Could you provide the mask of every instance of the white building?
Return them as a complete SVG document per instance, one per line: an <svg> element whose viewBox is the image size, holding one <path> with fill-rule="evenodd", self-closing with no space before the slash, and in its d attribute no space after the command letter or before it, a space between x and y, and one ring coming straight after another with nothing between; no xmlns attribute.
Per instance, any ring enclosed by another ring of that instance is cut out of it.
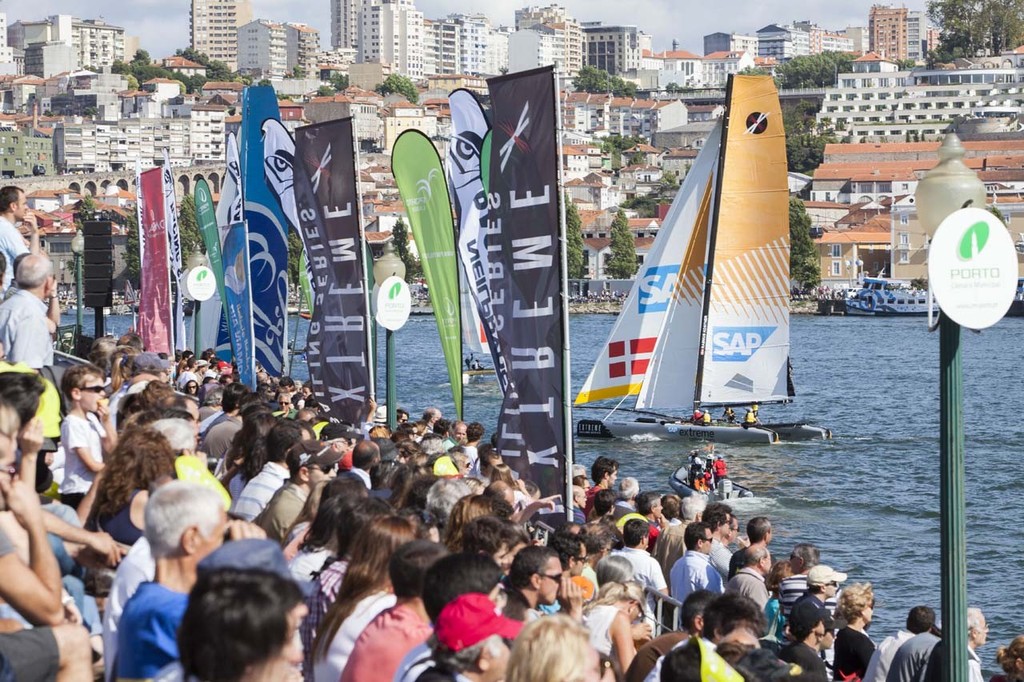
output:
<svg viewBox="0 0 1024 682"><path fill-rule="evenodd" d="M505 26L501 26L492 29L488 39L487 56L483 73L489 75L495 75L509 71L509 43L513 28Z"/></svg>
<svg viewBox="0 0 1024 682"><path fill-rule="evenodd" d="M639 68L643 50L652 50L652 37L642 32L635 26L607 26L599 22L585 22L582 26L586 41L585 64L606 71L612 75L621 75Z"/></svg>
<svg viewBox="0 0 1024 682"><path fill-rule="evenodd" d="M559 41L554 29L545 25L536 25L527 29L517 30L508 37L508 67L510 72L516 72L554 64L561 68L562 56Z"/></svg>
<svg viewBox="0 0 1024 682"><path fill-rule="evenodd" d="M544 7L533 6L517 9L515 13L515 30L521 30L531 28L538 25L547 25L555 29L562 43L561 49L563 68L568 75L575 75L584 64L584 53L585 37L580 22L568 13L567 9L555 4Z"/></svg>
<svg viewBox="0 0 1024 682"><path fill-rule="evenodd" d="M705 55L703 59L703 82L705 87L725 87L729 74L735 74L748 68L753 68L755 64L754 56L747 52L719 52Z"/></svg>
<svg viewBox="0 0 1024 682"><path fill-rule="evenodd" d="M851 40L851 51L855 53L864 54L869 51L870 40L870 36L868 28L864 26L848 26L839 33Z"/></svg>
<svg viewBox="0 0 1024 682"><path fill-rule="evenodd" d="M238 43L237 54L239 71L258 79L283 78L288 71L288 48L287 31L284 24L261 19L257 19L238 28L237 37Z"/></svg>
<svg viewBox="0 0 1024 682"><path fill-rule="evenodd" d="M919 64L924 64L928 55L928 36L931 25L925 12L909 10L907 14L907 58L913 60Z"/></svg>
<svg viewBox="0 0 1024 682"><path fill-rule="evenodd" d="M639 82L639 87L643 89L654 89L663 90L671 84L683 87L699 88L704 86L704 77L703 58L683 50L675 50L658 53L645 53L641 61L641 69L636 72L636 77Z"/></svg>
<svg viewBox="0 0 1024 682"><path fill-rule="evenodd" d="M732 33L717 32L703 36L704 54L706 55L718 52L747 52L754 56L758 55L758 36L754 36Z"/></svg>
<svg viewBox="0 0 1024 682"><path fill-rule="evenodd" d="M359 11L363 0L331 0L330 4L331 12L331 44L332 48L356 49L358 44L359 24Z"/></svg>
<svg viewBox="0 0 1024 682"><path fill-rule="evenodd" d="M320 45L319 31L305 24L293 23L285 23L286 36L287 70L290 74L298 66L307 77L316 75Z"/></svg>
<svg viewBox="0 0 1024 682"><path fill-rule="evenodd" d="M402 75L417 80L424 77L423 32L423 14L417 10L411 0L381 0L380 4L364 4L359 15L358 62L378 62L391 64Z"/></svg>
<svg viewBox="0 0 1024 682"><path fill-rule="evenodd" d="M237 69L238 28L252 21L252 9L250 0L191 0L190 27L190 43L192 48L214 60L223 62L232 70Z"/></svg>
<svg viewBox="0 0 1024 682"><path fill-rule="evenodd" d="M9 27L5 25L2 29L11 48L25 49L30 45L40 43L62 43L72 48L76 55L73 69L88 67L98 68L126 59L125 48L125 33L122 27L110 25L101 19L80 19L67 15L52 15L46 19L35 21L17 21ZM9 58L0 53L0 63L13 60L13 51Z"/></svg>
<svg viewBox="0 0 1024 682"><path fill-rule="evenodd" d="M811 54L809 32L798 29L791 25L783 26L776 24L770 24L757 31L758 41L758 51L757 56L764 58L773 58L780 62L786 61L797 56L803 56Z"/></svg>

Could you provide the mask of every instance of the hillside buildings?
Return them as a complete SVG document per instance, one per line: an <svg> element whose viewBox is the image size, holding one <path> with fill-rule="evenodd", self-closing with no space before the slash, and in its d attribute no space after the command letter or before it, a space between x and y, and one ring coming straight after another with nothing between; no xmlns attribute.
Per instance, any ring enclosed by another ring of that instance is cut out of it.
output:
<svg viewBox="0 0 1024 682"><path fill-rule="evenodd" d="M253 20L251 0L191 0L190 15L190 44L192 48L214 60L222 61L233 70L238 69L238 28Z"/></svg>

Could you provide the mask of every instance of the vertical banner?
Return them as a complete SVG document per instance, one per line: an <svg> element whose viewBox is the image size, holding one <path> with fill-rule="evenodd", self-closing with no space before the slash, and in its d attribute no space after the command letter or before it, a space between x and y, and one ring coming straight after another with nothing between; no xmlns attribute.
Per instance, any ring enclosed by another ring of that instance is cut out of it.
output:
<svg viewBox="0 0 1024 682"><path fill-rule="evenodd" d="M242 100L242 142L240 148L240 164L242 183L243 211L249 243L249 263L251 279L253 325L256 359L271 376L281 376L284 367L287 320L288 284L286 220L277 201L265 180L264 159L263 123L269 119L280 120L276 96L272 86L245 87Z"/></svg>
<svg viewBox="0 0 1024 682"><path fill-rule="evenodd" d="M221 246L231 225L244 222L241 186L242 188L240 165L237 142L234 132L227 135L226 156L226 171L221 188L220 198L216 210L216 221ZM221 296L222 311L219 320L215 349L219 359L229 362L232 358L232 348L224 303L225 299ZM223 279L223 271L217 273Z"/></svg>
<svg viewBox="0 0 1024 682"><path fill-rule="evenodd" d="M229 228L223 247L225 302L228 324L240 380L251 389L256 390L255 350L253 342L252 287L249 278L249 259L248 240L244 223L236 223Z"/></svg>
<svg viewBox="0 0 1024 682"><path fill-rule="evenodd" d="M491 257L493 308L495 318L504 322L496 331L509 371L511 388L505 396L499 417L498 450L513 469L539 486L543 496L565 494L571 456L571 439L566 438L566 391L564 369L566 302L562 295L563 231L559 215L558 160L555 88L551 66L488 80L494 114L488 189L488 224L484 231ZM556 511L564 517L564 507Z"/></svg>
<svg viewBox="0 0 1024 682"><path fill-rule="evenodd" d="M307 363L314 393L332 421L358 424L364 419L367 400L374 395L373 358L370 346L370 309L366 283L367 269L356 185L356 173L351 117L297 128L295 140L294 192L300 231L312 271L315 294L312 317L307 339Z"/></svg>
<svg viewBox="0 0 1024 682"><path fill-rule="evenodd" d="M204 243L209 264L215 276L217 287L215 294L201 307L202 319L200 327L201 333L197 339L197 353L208 348L216 348L224 304L224 274L221 238L211 191L205 179L200 178L196 183L194 194L198 227Z"/></svg>
<svg viewBox="0 0 1024 682"><path fill-rule="evenodd" d="M139 251L140 277L140 289L141 287L141 266L144 261L144 250L145 238L142 194L141 189L142 185L141 180L141 165L138 158L135 163L136 195L136 211Z"/></svg>
<svg viewBox="0 0 1024 682"><path fill-rule="evenodd" d="M440 157L430 139L419 130L411 129L400 134L392 149L392 171L404 203L421 261L448 371L454 403L458 417L462 419L462 356L459 282L455 250L454 225L447 184Z"/></svg>
<svg viewBox="0 0 1024 682"><path fill-rule="evenodd" d="M139 224L143 231L143 242L142 251L144 259L141 263L141 287L139 309L139 332L146 350L173 354L171 335L172 316L171 311L169 258L165 214L162 171L157 167L140 174L138 199L141 206L139 210L142 220Z"/></svg>
<svg viewBox="0 0 1024 682"><path fill-rule="evenodd" d="M483 164L484 148L489 142L490 125L475 95L467 90L459 89L451 93L449 98L452 120L452 138L448 148L447 163L448 176L457 219L459 256L480 323L483 329L502 393L507 393L509 385L508 371L496 332L488 274L490 258L486 242L488 209Z"/></svg>
<svg viewBox="0 0 1024 682"><path fill-rule="evenodd" d="M187 338L185 333L183 280L184 276L183 258L173 173L171 167L168 152L165 148L163 156L164 162L162 169L163 193L164 197L171 279L174 284L174 348L179 351L187 349Z"/></svg>

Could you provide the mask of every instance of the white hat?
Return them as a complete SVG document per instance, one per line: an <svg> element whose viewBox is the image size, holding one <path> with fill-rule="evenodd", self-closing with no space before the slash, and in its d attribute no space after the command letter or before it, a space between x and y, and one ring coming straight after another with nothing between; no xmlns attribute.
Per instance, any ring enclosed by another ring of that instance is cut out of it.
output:
<svg viewBox="0 0 1024 682"><path fill-rule="evenodd" d="M376 408L373 418L374 424L381 425L387 425L387 405L381 405Z"/></svg>

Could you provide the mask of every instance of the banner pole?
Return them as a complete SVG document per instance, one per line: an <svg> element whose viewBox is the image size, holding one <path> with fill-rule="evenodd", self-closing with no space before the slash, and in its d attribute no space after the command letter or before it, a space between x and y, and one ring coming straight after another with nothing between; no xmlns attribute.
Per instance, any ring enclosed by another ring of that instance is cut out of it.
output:
<svg viewBox="0 0 1024 682"><path fill-rule="evenodd" d="M571 365L568 292L567 244L568 242L563 170L563 127L559 81L561 72L560 67L556 65L553 76L555 115L555 127L558 157L557 162L558 198L560 227L560 251L562 324L563 383L563 414L565 437L565 498L564 503L568 521L573 522L573 491L572 474L574 455L571 390Z"/></svg>

